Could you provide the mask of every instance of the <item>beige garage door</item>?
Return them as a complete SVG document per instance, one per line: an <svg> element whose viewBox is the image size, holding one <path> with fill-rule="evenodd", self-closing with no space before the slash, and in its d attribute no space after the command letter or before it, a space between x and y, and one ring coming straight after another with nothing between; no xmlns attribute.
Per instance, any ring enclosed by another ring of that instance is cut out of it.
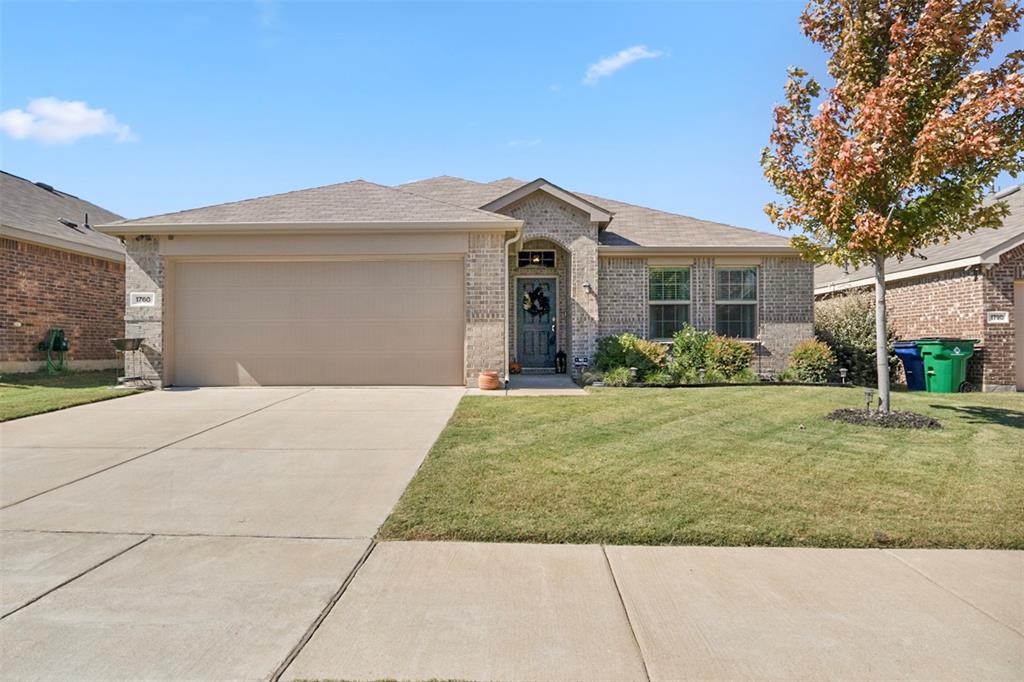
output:
<svg viewBox="0 0 1024 682"><path fill-rule="evenodd" d="M464 320L463 269L462 261L332 261L328 262L179 262L174 265L172 311L173 383L180 386L233 385L462 385Z"/></svg>

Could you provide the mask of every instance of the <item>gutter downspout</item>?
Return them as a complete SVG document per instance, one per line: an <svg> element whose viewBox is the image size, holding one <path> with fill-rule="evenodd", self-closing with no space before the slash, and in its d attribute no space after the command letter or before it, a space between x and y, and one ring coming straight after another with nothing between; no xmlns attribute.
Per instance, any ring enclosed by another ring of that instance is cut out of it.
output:
<svg viewBox="0 0 1024 682"><path fill-rule="evenodd" d="M504 387L507 391L509 379L509 354L510 324L508 308L509 300L508 286L509 282L509 255L508 250L510 246L521 238L523 225L521 223L515 230L513 236L504 242L503 256L505 280L503 288L503 308L505 317L504 332L503 336L504 340L504 347L503 351L504 363Z"/></svg>

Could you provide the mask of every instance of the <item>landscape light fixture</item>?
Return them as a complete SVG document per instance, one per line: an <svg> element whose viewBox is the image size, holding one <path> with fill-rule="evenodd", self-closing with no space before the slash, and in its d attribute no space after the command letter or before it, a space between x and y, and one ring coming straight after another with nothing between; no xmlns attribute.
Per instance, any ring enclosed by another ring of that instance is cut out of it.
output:
<svg viewBox="0 0 1024 682"><path fill-rule="evenodd" d="M866 412L870 412L873 398L873 389L869 388L865 388L864 391L865 404L865 408Z"/></svg>
<svg viewBox="0 0 1024 682"><path fill-rule="evenodd" d="M848 368L840 368L839 373L840 373L841 381L842 384L845 384L848 372Z"/></svg>

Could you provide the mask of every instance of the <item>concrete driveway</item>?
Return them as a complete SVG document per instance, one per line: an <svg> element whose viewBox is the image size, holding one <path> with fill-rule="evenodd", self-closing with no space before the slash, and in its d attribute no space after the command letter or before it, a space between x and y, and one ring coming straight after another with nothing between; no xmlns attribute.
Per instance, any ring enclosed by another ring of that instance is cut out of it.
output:
<svg viewBox="0 0 1024 682"><path fill-rule="evenodd" d="M1024 667L1024 552L994 551L599 546L375 541L371 540L463 394L463 389L207 389L146 394L11 422L0 426L0 680L287 680L310 679L627 680L841 679L1018 680Z"/></svg>
<svg viewBox="0 0 1024 682"><path fill-rule="evenodd" d="M278 388L172 390L138 395L0 424L0 660L0 677L7 679L262 679L282 665L367 551L372 539L465 392L460 388Z"/></svg>

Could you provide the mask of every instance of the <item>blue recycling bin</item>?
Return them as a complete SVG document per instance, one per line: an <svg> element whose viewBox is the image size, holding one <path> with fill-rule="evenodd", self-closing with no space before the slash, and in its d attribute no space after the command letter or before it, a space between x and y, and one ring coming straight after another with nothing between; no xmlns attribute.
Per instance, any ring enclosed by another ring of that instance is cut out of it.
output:
<svg viewBox="0 0 1024 682"><path fill-rule="evenodd" d="M926 382L923 356L916 341L901 341L894 344L896 354L900 359L904 368L908 390L913 391L926 391Z"/></svg>

